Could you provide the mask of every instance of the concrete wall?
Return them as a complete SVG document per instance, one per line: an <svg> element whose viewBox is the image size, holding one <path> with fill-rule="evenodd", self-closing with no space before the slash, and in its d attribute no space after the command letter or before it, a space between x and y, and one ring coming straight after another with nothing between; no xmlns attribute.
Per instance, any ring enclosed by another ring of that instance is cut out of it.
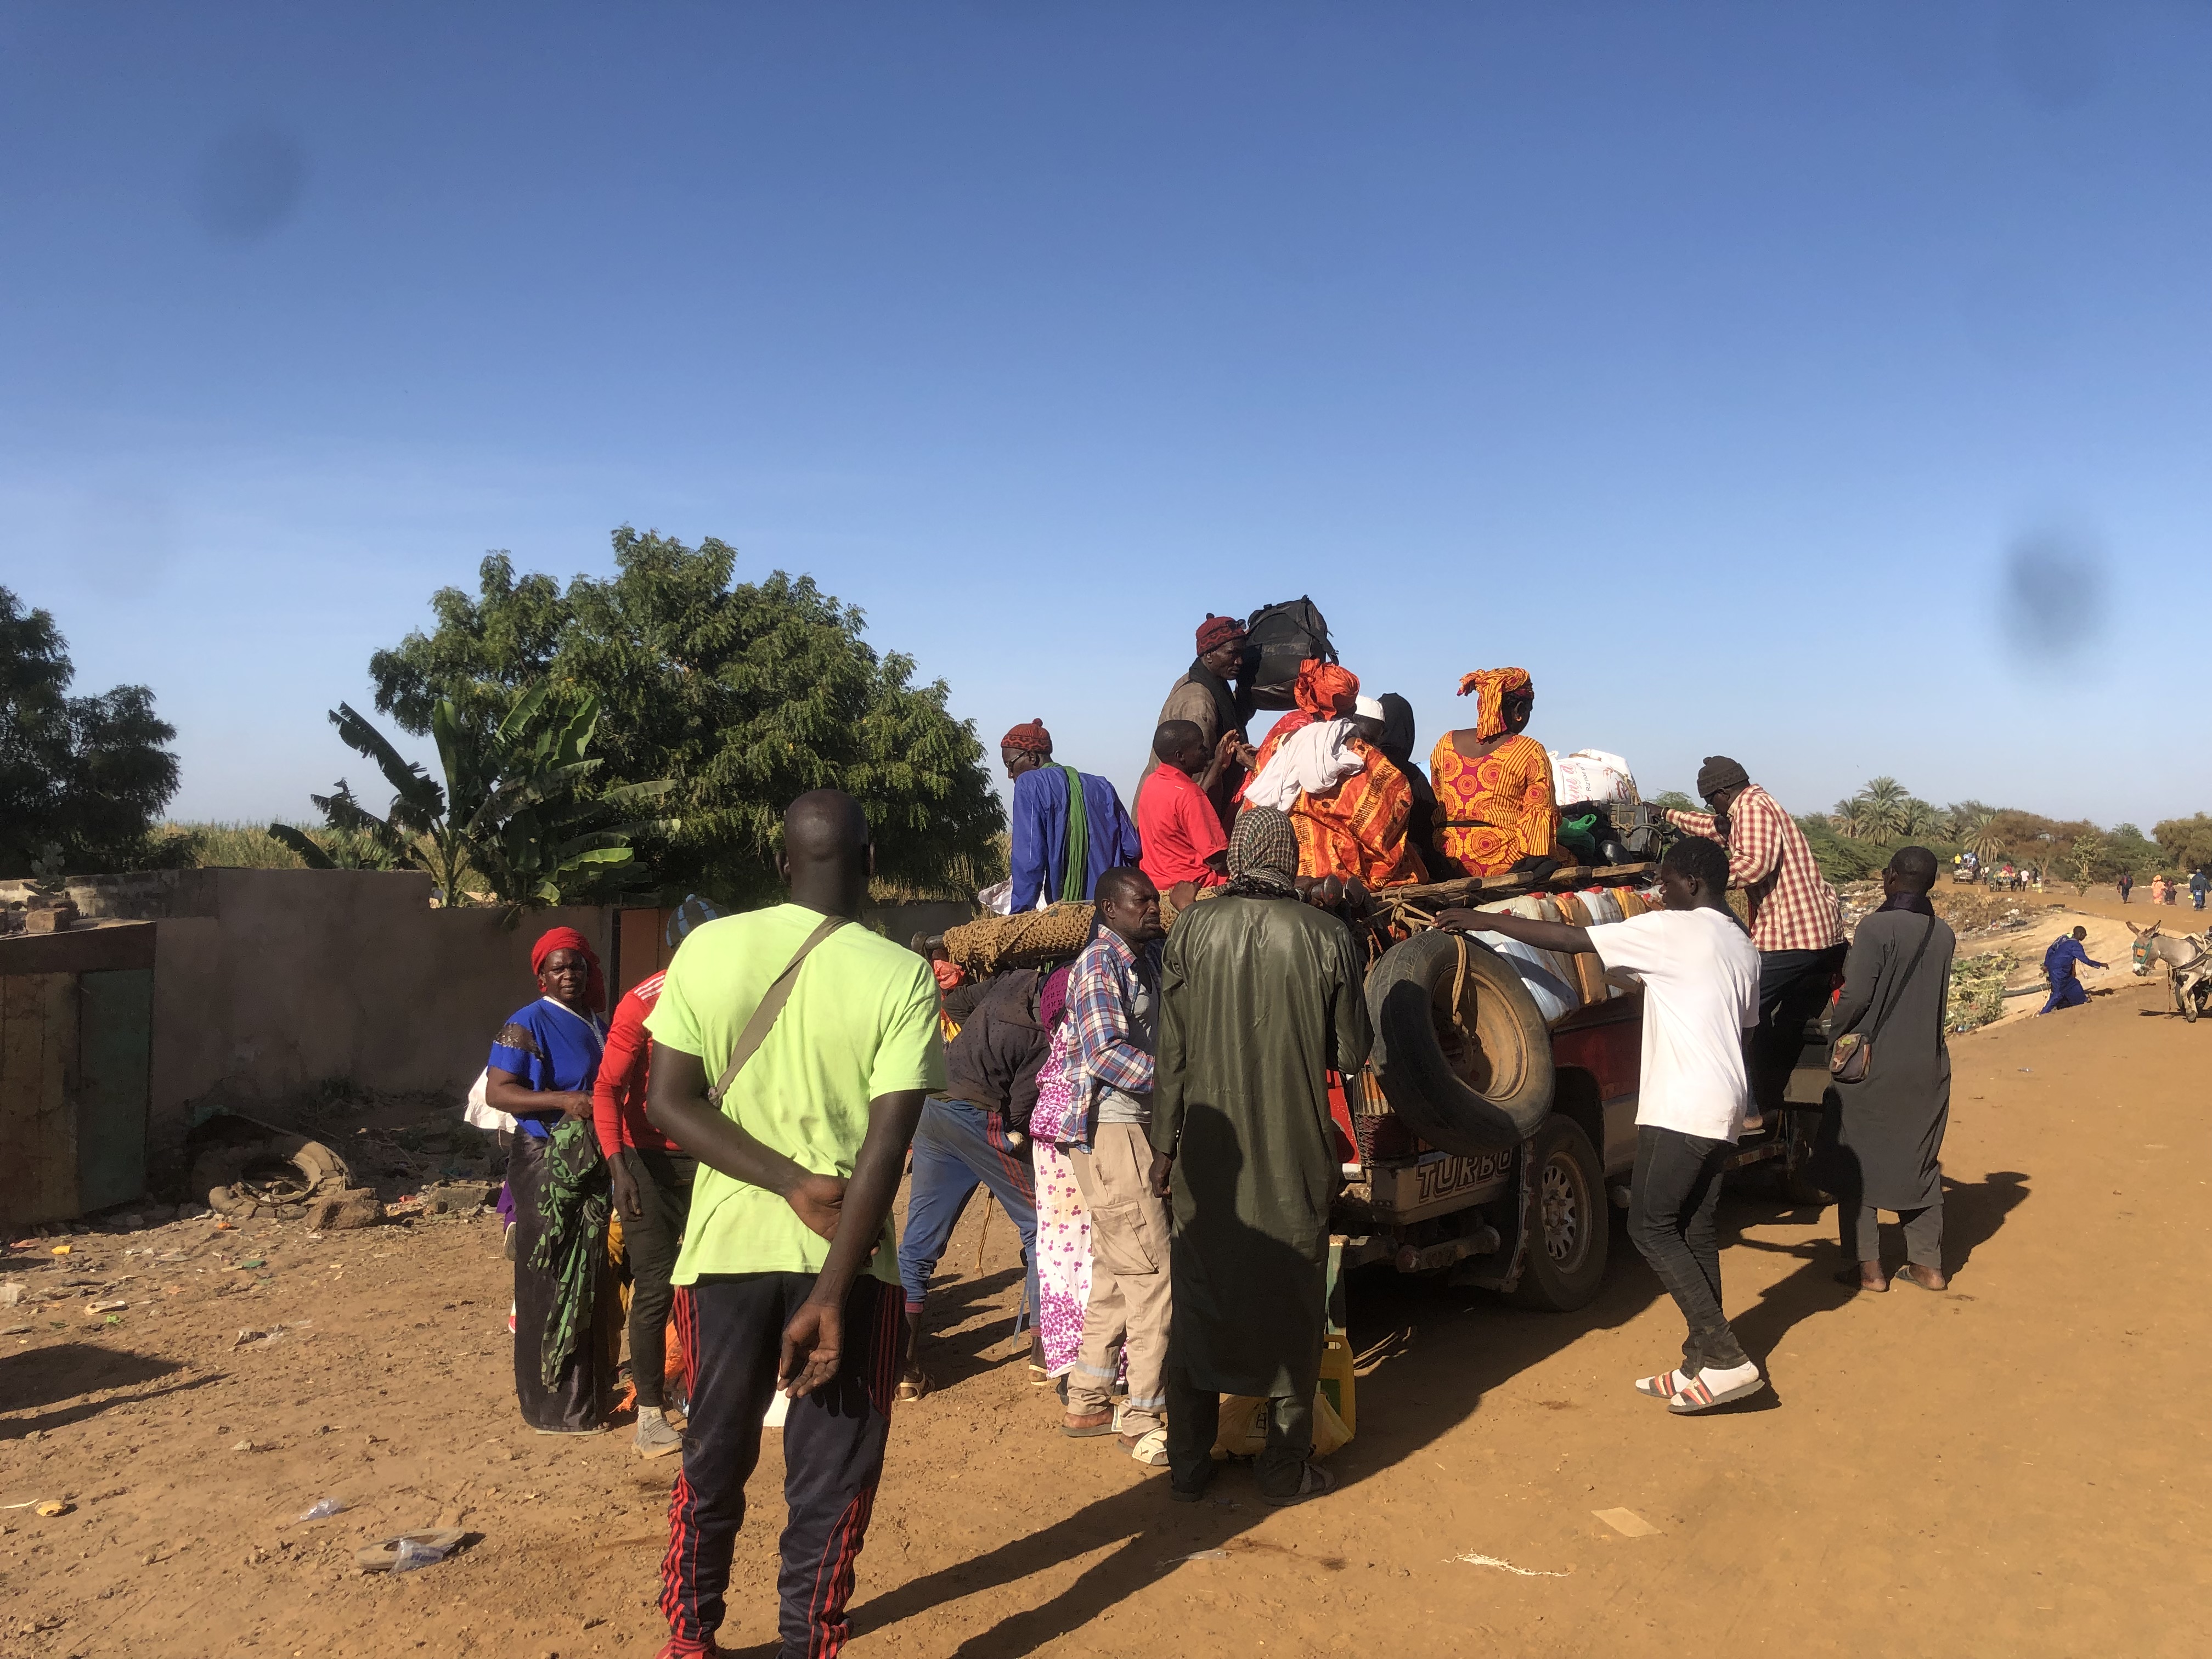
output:
<svg viewBox="0 0 2212 1659"><path fill-rule="evenodd" d="M611 913L599 907L528 912L510 929L498 910L432 908L425 875L354 871L210 869L89 878L68 884L82 915L156 922L151 1133L156 1176L201 1102L266 1108L338 1077L380 1091L448 1091L458 1107L501 1019L536 994L527 960L532 941L547 927L565 923L585 933L611 966Z"/></svg>
<svg viewBox="0 0 2212 1659"><path fill-rule="evenodd" d="M611 988L623 992L669 965L675 950L667 941L667 930L673 909L631 908L618 912L620 946L620 984ZM906 945L916 933L933 934L975 918L975 907L965 900L863 907L860 921L898 945Z"/></svg>
<svg viewBox="0 0 2212 1659"><path fill-rule="evenodd" d="M334 1078L385 1092L443 1091L459 1105L501 1020L536 994L527 960L532 941L550 926L571 925L594 942L617 991L616 912L599 907L526 912L511 929L496 909L431 908L429 878L418 873L293 869L202 869L76 878L67 885L82 917L151 921L155 924L152 1080L149 1138L157 1186L203 1102L269 1111ZM971 918L965 902L871 908L863 919L897 942ZM665 912L630 911L619 985L632 984L665 963ZM24 884L0 881L0 902L25 896Z"/></svg>

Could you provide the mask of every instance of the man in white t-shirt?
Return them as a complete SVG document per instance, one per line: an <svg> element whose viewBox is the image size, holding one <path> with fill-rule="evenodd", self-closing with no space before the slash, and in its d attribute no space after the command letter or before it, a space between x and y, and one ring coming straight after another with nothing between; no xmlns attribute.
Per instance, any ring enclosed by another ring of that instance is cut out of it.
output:
<svg viewBox="0 0 2212 1659"><path fill-rule="evenodd" d="M1631 1236L1680 1309L1690 1328L1680 1368L1637 1382L1638 1391L1664 1400L1677 1413L1700 1411L1759 1391L1765 1379L1736 1340L1723 1313L1716 1215L1724 1165L1745 1123L1748 1097L1743 1037L1758 1022L1761 959L1724 900L1729 877L1727 853L1716 841L1688 836L1668 851L1657 883L1665 908L1619 922L1582 928L1493 913L1450 909L1438 915L1438 925L1457 931L1496 933L1549 951L1595 953L1607 968L1632 973L1644 987L1637 1159L1632 1182Z"/></svg>

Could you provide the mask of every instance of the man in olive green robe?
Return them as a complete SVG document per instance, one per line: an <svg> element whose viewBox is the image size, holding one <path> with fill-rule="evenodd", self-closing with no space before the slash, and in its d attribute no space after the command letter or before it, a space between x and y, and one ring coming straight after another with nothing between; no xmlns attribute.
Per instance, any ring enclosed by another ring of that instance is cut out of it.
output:
<svg viewBox="0 0 2212 1659"><path fill-rule="evenodd" d="M1174 1307L1166 1378L1171 1496L1194 1502L1211 1477L1220 1395L1267 1397L1272 1402L1267 1443L1254 1468L1263 1498L1282 1504L1328 1492L1335 1480L1310 1462L1312 1407L1324 1343L1328 1212L1341 1178L1328 1101L1327 1072L1357 1073L1372 1042L1361 965L1351 932L1339 918L1300 902L1292 884L1297 866L1296 840L1286 814L1256 807L1240 815L1228 851L1231 881L1221 897L1188 907L1173 922L1164 957L1152 1129L1154 1186L1172 1199L1170 1280Z"/></svg>

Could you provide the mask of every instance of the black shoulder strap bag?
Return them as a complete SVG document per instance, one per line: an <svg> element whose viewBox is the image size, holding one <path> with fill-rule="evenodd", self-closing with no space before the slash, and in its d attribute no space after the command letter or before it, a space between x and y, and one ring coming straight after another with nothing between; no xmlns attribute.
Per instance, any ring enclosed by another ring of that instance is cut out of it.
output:
<svg viewBox="0 0 2212 1659"><path fill-rule="evenodd" d="M1912 978L1932 937L1936 918L1930 914L1922 938L1902 975L1897 980L1871 1028L1864 1033L1847 1033L1834 1040L1829 1059L1829 1070L1837 1081L1854 1083L1863 1080L1869 1067L1873 1042Z"/></svg>

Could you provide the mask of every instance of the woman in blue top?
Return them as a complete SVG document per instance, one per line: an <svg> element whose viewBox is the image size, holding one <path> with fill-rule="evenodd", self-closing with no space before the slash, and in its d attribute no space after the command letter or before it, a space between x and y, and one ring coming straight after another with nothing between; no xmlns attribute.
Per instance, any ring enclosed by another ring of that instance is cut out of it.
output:
<svg viewBox="0 0 2212 1659"><path fill-rule="evenodd" d="M604 1042L605 993L599 962L586 939L566 927L550 929L536 942L531 957L541 995L503 1024L491 1045L484 1092L489 1104L515 1118L507 1177L515 1209L516 1389L523 1416L534 1429L545 1433L594 1433L603 1429L618 1352L620 1307L607 1254L610 1180L592 1126L592 1094Z"/></svg>

